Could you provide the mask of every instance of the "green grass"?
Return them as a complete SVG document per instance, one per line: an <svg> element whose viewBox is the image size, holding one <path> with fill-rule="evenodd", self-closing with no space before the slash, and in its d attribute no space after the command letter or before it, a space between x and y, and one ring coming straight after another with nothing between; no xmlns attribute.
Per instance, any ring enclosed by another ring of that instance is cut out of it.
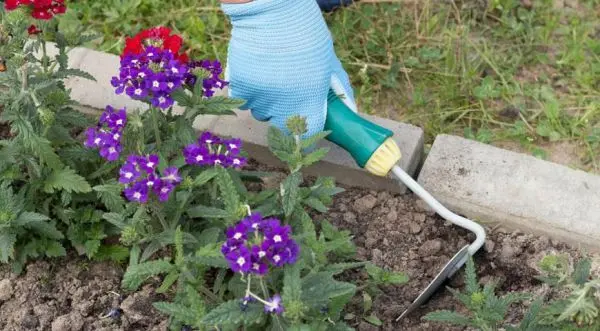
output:
<svg viewBox="0 0 600 331"><path fill-rule="evenodd" d="M541 0L537 1L501 0L478 0L449 2L437 0L402 1L381 1L377 3L361 3L325 16L335 39L337 52L353 81L361 111L412 123L425 129L428 144L439 133L457 134L480 141L531 154L592 172L600 172L600 0ZM78 0L71 3L67 21L79 21L104 37L92 46L115 54L120 52L125 36L154 25L166 25L183 34L195 56L225 59L230 26L214 0ZM532 6L528 9L521 4L531 2Z"/></svg>

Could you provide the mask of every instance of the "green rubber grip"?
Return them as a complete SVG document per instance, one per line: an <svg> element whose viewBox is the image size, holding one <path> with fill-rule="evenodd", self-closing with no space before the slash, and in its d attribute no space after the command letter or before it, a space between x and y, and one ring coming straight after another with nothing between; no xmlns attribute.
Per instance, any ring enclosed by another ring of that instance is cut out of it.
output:
<svg viewBox="0 0 600 331"><path fill-rule="evenodd" d="M326 121L324 130L331 132L326 139L341 147L350 153L360 167L364 168L366 164L373 154L387 139L393 135L392 131L371 122L363 118L346 106L340 98L331 89L328 96L328 107Z"/></svg>

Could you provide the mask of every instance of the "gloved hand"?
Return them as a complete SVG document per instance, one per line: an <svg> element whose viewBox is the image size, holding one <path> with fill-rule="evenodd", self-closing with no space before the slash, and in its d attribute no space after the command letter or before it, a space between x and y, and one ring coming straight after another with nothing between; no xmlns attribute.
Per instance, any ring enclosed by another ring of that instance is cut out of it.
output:
<svg viewBox="0 0 600 331"><path fill-rule="evenodd" d="M294 114L306 117L308 128L307 137L323 130L327 112L327 97L329 90L333 89L350 109L356 111L354 96L348 77L335 53L331 36L316 0L255 0L247 3L235 4L222 3L222 10L231 20L232 30L225 73L225 79L230 82L229 89L229 97L245 99L246 103L241 109L250 109L255 119L266 121L284 131L288 132L285 126L287 119Z"/></svg>
<svg viewBox="0 0 600 331"><path fill-rule="evenodd" d="M353 0L317 0L317 2L322 10L326 12L330 12L336 9L347 6L351 5L353 2Z"/></svg>

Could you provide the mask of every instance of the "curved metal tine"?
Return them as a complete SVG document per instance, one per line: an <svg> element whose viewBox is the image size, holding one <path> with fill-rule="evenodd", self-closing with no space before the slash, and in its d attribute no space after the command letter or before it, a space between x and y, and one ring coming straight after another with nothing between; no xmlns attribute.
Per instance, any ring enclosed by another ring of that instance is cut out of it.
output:
<svg viewBox="0 0 600 331"><path fill-rule="evenodd" d="M398 321L419 307L431 297L447 278L451 277L467 260L469 245L467 245L455 254L455 255L445 266L428 286L396 320Z"/></svg>

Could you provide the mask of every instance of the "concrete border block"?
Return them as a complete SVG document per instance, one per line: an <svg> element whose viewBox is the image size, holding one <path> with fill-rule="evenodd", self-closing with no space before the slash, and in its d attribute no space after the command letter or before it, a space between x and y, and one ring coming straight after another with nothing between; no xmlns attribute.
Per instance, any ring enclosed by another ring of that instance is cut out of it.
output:
<svg viewBox="0 0 600 331"><path fill-rule="evenodd" d="M73 78L66 81L66 86L72 90L71 94L73 99L82 105L81 111L90 112L90 108L103 109L108 105L118 108L125 107L130 110L147 108L143 103L132 100L127 95L116 95L110 83L112 77L118 74L120 60L118 56L84 48L72 50L77 54L77 59L73 60L72 67L87 72L96 78L96 82L81 78ZM236 110L237 116L199 116L194 122L194 127L199 131L210 130L220 135L240 137L246 144L246 149L257 161L275 165L282 165L269 151L267 145L267 136L268 124L254 119L248 111ZM345 150L325 140L321 145L330 147L330 151L324 160L306 169L305 173L309 175L334 176L338 182L346 185L374 189L383 189L398 193L405 193L407 188L391 177L384 178L375 176L358 167L355 162ZM361 114L368 119L393 131L396 140L403 154L400 165L407 173L414 175L422 159L424 138L423 130L415 126L373 116ZM181 107L175 107L173 112L182 113ZM227 90L220 90L217 95L226 95Z"/></svg>
<svg viewBox="0 0 600 331"><path fill-rule="evenodd" d="M580 245L593 249L599 249L600 243L600 176L573 169L527 155L513 152L459 137L440 134L436 139L417 180L422 186L449 208L466 216L484 223L497 222L506 227L541 234L575 245Z"/></svg>

